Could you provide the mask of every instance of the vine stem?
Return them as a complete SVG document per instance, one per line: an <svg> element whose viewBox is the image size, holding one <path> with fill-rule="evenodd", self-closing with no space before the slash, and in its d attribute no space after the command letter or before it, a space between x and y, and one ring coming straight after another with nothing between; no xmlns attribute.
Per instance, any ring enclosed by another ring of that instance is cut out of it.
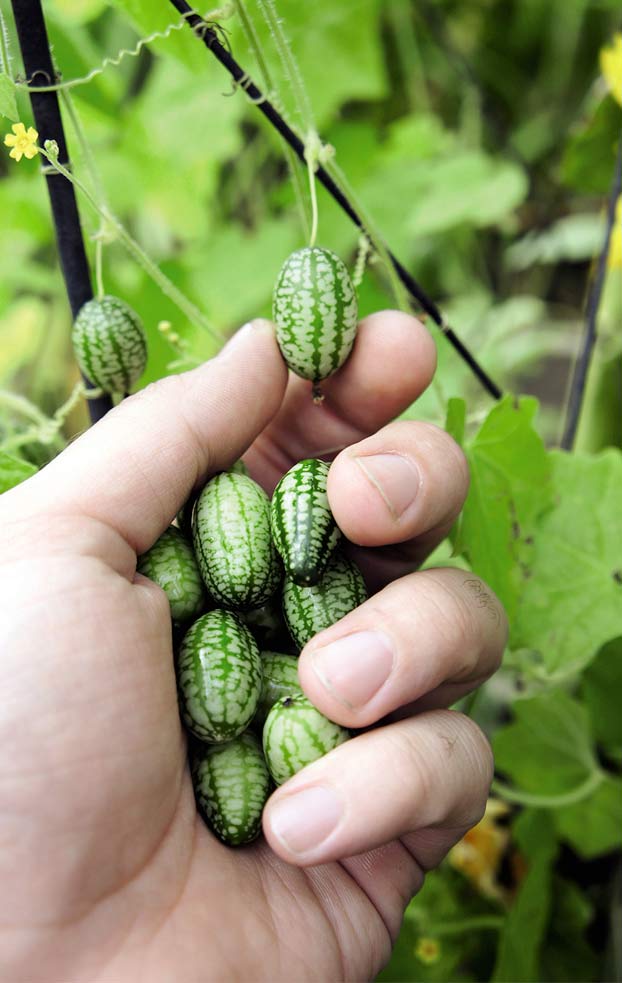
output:
<svg viewBox="0 0 622 983"><path fill-rule="evenodd" d="M529 807L549 809L562 808L578 803L591 795L604 782L605 774L596 768L583 783L568 792L551 795L534 794L515 789L498 780L492 782L491 791L506 801Z"/></svg>
<svg viewBox="0 0 622 983"><path fill-rule="evenodd" d="M43 148L39 146L39 151L48 161L52 168L78 188L89 204L104 222L112 226L119 240L159 287L162 292L169 297L191 322L198 325L223 342L226 337L209 322L203 314L175 285L162 271L124 227L121 221L108 209L101 206L86 186L67 169L56 157L51 155Z"/></svg>
<svg viewBox="0 0 622 983"><path fill-rule="evenodd" d="M597 319L606 276L607 263L612 232L615 219L617 201L622 192L622 133L619 139L616 164L607 207L605 236L594 275L589 286L586 307L585 326L582 347L576 361L567 404L566 421L560 447L566 450L572 450L576 434L587 380L588 372L597 338Z"/></svg>
<svg viewBox="0 0 622 983"><path fill-rule="evenodd" d="M51 206L61 267L71 310L74 319L80 309L93 295L91 280L75 193L71 183L59 181L57 175L46 173L46 180ZM31 82L39 78L51 83L54 77L54 71L43 13L40 0L12 0L13 13L26 76ZM59 148L59 160L69 168L69 159L57 92L30 92L29 95L36 127L42 141L55 140ZM88 402L90 421L95 422L104 416L113 405L109 396L103 395ZM85 379L88 388L94 388L90 382Z"/></svg>
<svg viewBox="0 0 622 983"><path fill-rule="evenodd" d="M305 164L305 144L234 58L229 50L219 40L217 32L211 24L207 22L184 0L170 0L171 4L183 15L191 29L229 73L237 84L241 86L258 109L287 142L301 162ZM502 391L479 364L474 356L445 321L438 307L391 251L387 249L386 254L397 276L410 295L429 315L474 374L487 392L496 399L501 399ZM383 246L377 242L352 204L322 163L315 172L317 179L357 227L370 238L379 254L383 256Z"/></svg>
<svg viewBox="0 0 622 983"><path fill-rule="evenodd" d="M483 915L435 924L424 920L415 919L419 933L434 938L457 935L473 931L500 931L505 923L504 917L495 915Z"/></svg>

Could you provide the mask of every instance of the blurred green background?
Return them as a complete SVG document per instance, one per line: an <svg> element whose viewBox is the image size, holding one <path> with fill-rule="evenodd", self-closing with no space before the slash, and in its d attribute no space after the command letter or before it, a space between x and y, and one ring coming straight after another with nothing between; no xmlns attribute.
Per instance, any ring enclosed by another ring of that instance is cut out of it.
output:
<svg viewBox="0 0 622 983"><path fill-rule="evenodd" d="M302 76L304 92L300 101L253 0L245 4L260 37L260 64L231 3L220 21L237 58L258 80L267 68L270 93L304 137L312 124L335 150L335 161L387 242L443 309L450 323L504 391L539 396L538 432L548 447L559 442L568 382L581 335L587 280L603 241L604 212L622 120L622 26L620 0L279 0L278 8ZM153 32L168 32L69 92L109 205L162 270L204 311L215 332L191 324L117 242L104 250L104 287L135 307L147 326L150 356L142 384L215 353L224 337L249 318L270 313L272 283L284 258L308 239L281 142L246 98L179 21L166 0L45 0L54 58L65 80L81 78ZM620 691L620 626L610 621L568 686L556 691L521 692L521 674L501 674L480 704L481 722L505 728L495 747L508 775L534 793L552 776L552 793L566 794L586 777L563 760L568 744L612 771L588 809L523 809L492 799L488 817L430 881L410 909L386 980L592 980L617 978L622 932L618 924L622 887L618 853L622 838L622 736L610 693ZM0 436L4 446L41 465L87 422L84 406L72 411L61 435L20 438L62 405L78 378L69 343L70 321L38 159L13 163L4 147L0 159ZM580 451L620 446L622 438L622 216L618 211L599 321L599 339L578 438ZM466 433L484 419L492 403L431 323L440 353L437 383L410 412L443 425L450 397L466 399ZM357 231L319 188L319 240L354 266L358 245ZM398 303L382 262L369 264L359 291L362 314ZM98 194L78 133L65 119L75 173ZM544 776L524 775L507 748L518 744L532 760L543 754ZM21 71L8 0L0 0L8 30L14 78ZM80 203L90 258L99 221L81 199ZM543 719L562 721L549 744L529 742ZM492 573L479 567L468 530L463 530L464 555L501 593ZM24 89L18 91L18 116L27 126L32 118ZM182 354L157 327L164 320L182 340ZM536 476L516 468L515 481L538 488ZM304 213L309 207L306 173L300 169ZM532 407L524 403L521 427L531 428ZM529 648L526 630L515 651Z"/></svg>

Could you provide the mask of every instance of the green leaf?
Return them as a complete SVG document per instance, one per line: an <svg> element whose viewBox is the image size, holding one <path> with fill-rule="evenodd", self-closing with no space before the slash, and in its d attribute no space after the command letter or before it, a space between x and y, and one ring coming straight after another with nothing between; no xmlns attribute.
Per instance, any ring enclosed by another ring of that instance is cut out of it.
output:
<svg viewBox="0 0 622 983"><path fill-rule="evenodd" d="M597 767L593 751L588 717L584 708L562 690L550 690L532 698L519 701L514 705L515 721L499 730L493 737L493 746L497 768L506 774L521 788L530 793L552 795L565 793L577 788L588 779Z"/></svg>
<svg viewBox="0 0 622 983"><path fill-rule="evenodd" d="M16 123L19 119L16 102L15 85L12 79L7 74L3 73L0 76L0 115L5 117Z"/></svg>
<svg viewBox="0 0 622 983"><path fill-rule="evenodd" d="M37 472L37 467L29 462L4 452L0 450L0 494L5 492L14 487Z"/></svg>
<svg viewBox="0 0 622 983"><path fill-rule="evenodd" d="M591 796L571 806L555 811L554 818L559 836L569 842L578 855L589 860L608 852L622 849L622 778L606 777Z"/></svg>
<svg viewBox="0 0 622 983"><path fill-rule="evenodd" d="M597 740L608 749L622 749L622 714L620 710L620 695L622 691L622 638L617 638L602 648L583 676L581 694L591 718L592 728Z"/></svg>
<svg viewBox="0 0 622 983"><path fill-rule="evenodd" d="M460 398L454 397L448 400L445 430L462 447L464 440L466 417L466 401Z"/></svg>
<svg viewBox="0 0 622 983"><path fill-rule="evenodd" d="M531 398L514 399L506 396L490 413L472 443L466 448L471 470L471 488L464 508L458 547L466 553L472 568L493 588L504 604L511 621L516 610L522 575L522 567L531 548L530 543L538 516L551 505L550 466L545 448L533 425L537 402Z"/></svg>
<svg viewBox="0 0 622 983"><path fill-rule="evenodd" d="M506 258L508 268L514 271L522 271L537 263L550 264L565 260L575 262L589 259L600 251L604 240L605 224L603 216L597 213L587 213L565 216L543 232L530 232L507 249Z"/></svg>
<svg viewBox="0 0 622 983"><path fill-rule="evenodd" d="M521 883L500 935L497 959L492 978L497 983L528 983L542 980L540 969L540 952L550 914L552 895L552 867L556 852L556 847L550 819L545 813L528 811L521 816L515 828L515 836L530 860L529 870Z"/></svg>
<svg viewBox="0 0 622 983"><path fill-rule="evenodd" d="M541 517L534 540L533 551L524 571L525 578L512 630L512 646L527 648L537 653L544 678L561 678L577 672L589 664L603 644L622 634L622 510L620 506L620 491L622 487L622 453L611 448L597 456L552 452L550 456L553 468L552 475L556 506Z"/></svg>

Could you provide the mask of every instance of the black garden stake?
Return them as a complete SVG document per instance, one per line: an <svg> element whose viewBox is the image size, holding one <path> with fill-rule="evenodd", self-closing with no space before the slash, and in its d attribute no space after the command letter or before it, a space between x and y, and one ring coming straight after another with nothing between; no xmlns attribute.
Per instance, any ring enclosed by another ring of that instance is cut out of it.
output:
<svg viewBox="0 0 622 983"><path fill-rule="evenodd" d="M61 266L73 318L84 304L94 296L74 188L69 180L47 168L45 174L51 205ZM44 18L40 0L12 0L12 7L27 81L33 85L53 85L55 77ZM55 140L59 148L59 162L70 169L69 160L57 93L53 91L31 91L29 95L36 127L41 145L48 139ZM102 418L112 406L111 398L107 394L87 401L92 423ZM86 387L93 388L92 382L85 378Z"/></svg>

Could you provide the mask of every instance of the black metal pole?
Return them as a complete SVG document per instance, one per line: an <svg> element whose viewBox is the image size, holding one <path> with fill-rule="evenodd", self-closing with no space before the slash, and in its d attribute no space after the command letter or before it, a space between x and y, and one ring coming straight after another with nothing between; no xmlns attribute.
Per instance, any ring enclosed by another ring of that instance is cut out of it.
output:
<svg viewBox="0 0 622 983"><path fill-rule="evenodd" d="M230 51L221 43L215 30L184 0L170 0L175 9L183 16L191 29L226 69L235 81L241 85L260 111L287 142L300 160L305 165L305 144L292 129L233 57ZM412 298L417 301L441 329L450 343L468 365L485 389L496 399L501 398L502 392L479 364L473 355L446 323L438 307L390 250L387 250L389 258L400 280ZM317 179L361 231L372 241L363 221L347 198L324 168L320 166L316 173Z"/></svg>
<svg viewBox="0 0 622 983"><path fill-rule="evenodd" d="M73 184L61 175L46 172L46 179L53 217L61 266L72 314L74 318L84 303L94 296ZM44 18L40 0L11 0L16 27L27 81L34 86L54 84L55 77ZM48 139L56 140L59 148L59 160L66 168L70 165L58 98L56 91L40 92L31 91L29 95L36 127L41 145ZM110 396L87 400L92 423L98 421L113 406ZM92 382L85 378L86 387L93 388Z"/></svg>

